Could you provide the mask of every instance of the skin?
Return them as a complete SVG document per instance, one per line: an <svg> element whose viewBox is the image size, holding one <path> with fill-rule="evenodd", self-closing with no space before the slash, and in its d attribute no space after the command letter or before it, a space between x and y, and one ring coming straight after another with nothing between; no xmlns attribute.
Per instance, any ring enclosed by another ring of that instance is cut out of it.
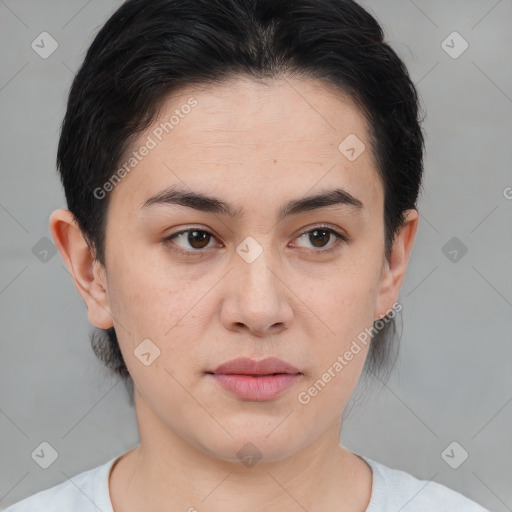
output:
<svg viewBox="0 0 512 512"><path fill-rule="evenodd" d="M199 103L110 193L104 267L94 259L70 213L62 208L51 215L51 233L88 308L89 321L99 328L115 327L125 361L135 383L135 404L141 444L120 458L110 474L110 491L115 511L162 510L236 511L240 510L291 511L335 511L365 511L371 497L372 471L365 462L340 444L341 415L359 379L369 349L367 345L305 406L296 397L318 380L363 330L392 309L398 298L418 224L418 212L410 209L388 260L384 256L383 187L376 170L364 117L348 98L314 79L279 78L266 83L238 78L216 86L188 88L166 100L154 125L134 142L132 150L140 147L155 127L193 96ZM243 356L259 359L274 355L298 367L303 375L295 385L276 398L265 402L245 401L226 392L203 373L230 359ZM244 209L243 217L236 219L172 204L139 208L148 198L173 184L214 196ZM277 209L286 201L340 187L364 202L361 210L338 206L297 214L276 222ZM349 161L337 148L349 134L356 134L367 148L355 161ZM162 351L150 366L144 366L132 352L147 337ZM236 247L249 235L261 245L262 254L249 264L236 253ZM185 236L163 244L164 238L188 228L205 230L213 236L202 244L191 245ZM307 233L325 224L349 236L348 243L326 235L316 246ZM247 468L236 454L249 441L263 454L260 462ZM196 251L192 256L176 254L170 247ZM321 252L338 244L328 255Z"/></svg>

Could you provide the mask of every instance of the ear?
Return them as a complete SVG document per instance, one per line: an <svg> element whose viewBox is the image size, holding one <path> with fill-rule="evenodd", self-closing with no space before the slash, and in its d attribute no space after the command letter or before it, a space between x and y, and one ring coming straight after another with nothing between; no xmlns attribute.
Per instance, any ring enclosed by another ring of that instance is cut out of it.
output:
<svg viewBox="0 0 512 512"><path fill-rule="evenodd" d="M89 321L98 328L105 329L112 327L113 323L108 300L105 268L99 261L95 261L93 252L89 247L72 213L64 209L58 209L51 214L50 221L50 230L54 241L68 269L74 280L76 287L87 307Z"/></svg>
<svg viewBox="0 0 512 512"><path fill-rule="evenodd" d="M392 309L393 305L397 302L399 294L405 275L409 258L415 237L418 225L419 215L416 209L407 210L404 224L394 241L392 250L389 258L385 260L382 272L378 295L374 313L374 321L381 318Z"/></svg>

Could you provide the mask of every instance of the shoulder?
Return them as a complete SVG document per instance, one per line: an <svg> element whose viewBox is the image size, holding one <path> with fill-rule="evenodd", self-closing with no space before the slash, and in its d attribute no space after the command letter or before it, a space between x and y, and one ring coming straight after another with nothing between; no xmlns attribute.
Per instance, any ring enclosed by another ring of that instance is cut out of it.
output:
<svg viewBox="0 0 512 512"><path fill-rule="evenodd" d="M373 479L371 500L366 512L384 512L400 510L404 512L429 512L433 511L440 512L489 512L485 508L461 494L441 484L431 481L418 479L406 472L388 467L383 464L363 456L359 455L369 464L373 472Z"/></svg>
<svg viewBox="0 0 512 512"><path fill-rule="evenodd" d="M75 512L96 512L100 509L104 512L113 512L108 492L108 475L111 467L117 457L104 464L83 472L59 484L36 493L8 507L4 512L34 512L38 511L53 512L60 512L64 510L69 510Z"/></svg>

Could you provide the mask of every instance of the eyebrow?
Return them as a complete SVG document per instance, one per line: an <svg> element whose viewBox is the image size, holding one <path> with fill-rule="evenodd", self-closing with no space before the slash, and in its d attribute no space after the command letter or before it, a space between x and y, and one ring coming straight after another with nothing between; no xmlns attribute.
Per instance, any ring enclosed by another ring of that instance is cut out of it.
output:
<svg viewBox="0 0 512 512"><path fill-rule="evenodd" d="M216 197L208 196L202 193L193 191L180 189L175 186L171 186L146 200L141 206L141 210L157 205L182 205L199 211L224 215L234 219L241 218L244 214L243 207L229 204ZM364 208L362 201L355 197L347 191L342 189L334 189L287 202L278 212L277 217L278 222L289 216L333 206L348 206L352 210L356 212Z"/></svg>

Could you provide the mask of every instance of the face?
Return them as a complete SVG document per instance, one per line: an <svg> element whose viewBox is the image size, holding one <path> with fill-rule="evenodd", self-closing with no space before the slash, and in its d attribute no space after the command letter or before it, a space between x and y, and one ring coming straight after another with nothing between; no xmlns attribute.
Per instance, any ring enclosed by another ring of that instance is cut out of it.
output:
<svg viewBox="0 0 512 512"><path fill-rule="evenodd" d="M183 90L163 104L157 121L135 141L122 163L128 163L121 178L110 190L105 250L105 272L96 271L105 289L103 310L115 327L125 361L135 383L139 425L152 424L155 432L166 433L220 459L236 461L240 448L251 441L267 460L278 460L307 446L340 423L341 414L360 376L369 347L359 336L396 302L404 268L399 256L394 266L384 258L383 189L371 150L367 126L361 113L349 100L316 80L275 80L265 84L239 79L209 87ZM276 377L230 377L212 374L219 365L240 357L258 361L273 356L295 367L295 373ZM205 195L226 204L181 199L176 203L176 193ZM88 311L92 322L105 329L106 324L92 306ZM304 199L327 194L325 202Z"/></svg>

